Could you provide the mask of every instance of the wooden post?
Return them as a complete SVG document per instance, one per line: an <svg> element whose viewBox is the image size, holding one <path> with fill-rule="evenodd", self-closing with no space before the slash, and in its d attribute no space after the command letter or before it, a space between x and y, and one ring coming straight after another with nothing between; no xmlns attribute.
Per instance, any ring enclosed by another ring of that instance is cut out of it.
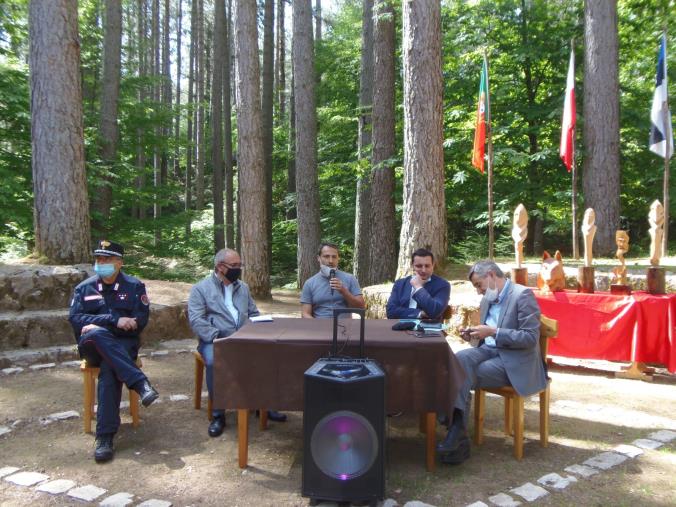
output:
<svg viewBox="0 0 676 507"><path fill-rule="evenodd" d="M657 266L652 266L647 269L646 275L647 291L651 294L665 294L666 290L665 281L665 268ZM666 235L667 224L665 220L665 233ZM665 213L666 215L666 208Z"/></svg>
<svg viewBox="0 0 676 507"><path fill-rule="evenodd" d="M486 62L486 137L488 156L488 176L487 180L488 192L488 208L489 248L488 255L489 259L494 259L494 233L493 210L494 206L493 199L493 156L492 133L490 106L490 93L488 65L488 57L484 55Z"/></svg>
<svg viewBox="0 0 676 507"><path fill-rule="evenodd" d="M512 282L522 285L527 286L528 284L528 269L524 267L520 268L512 268L511 272L511 276Z"/></svg>
<svg viewBox="0 0 676 507"><path fill-rule="evenodd" d="M572 184L572 236L573 256L575 260L579 260L579 246L577 232L577 172L575 166L575 155L573 149L573 159L571 168ZM573 139L575 139L575 129L573 132Z"/></svg>
<svg viewBox="0 0 676 507"><path fill-rule="evenodd" d="M594 266L582 266L578 268L578 292L585 293L594 293L595 286L594 271Z"/></svg>
<svg viewBox="0 0 676 507"><path fill-rule="evenodd" d="M436 450L435 448L436 444L435 440L436 430L436 412L426 412L426 463L427 471L430 472L434 471L436 467Z"/></svg>
<svg viewBox="0 0 676 507"><path fill-rule="evenodd" d="M238 419L237 427L238 433L238 462L240 468L246 468L248 464L248 429L249 409L237 409Z"/></svg>

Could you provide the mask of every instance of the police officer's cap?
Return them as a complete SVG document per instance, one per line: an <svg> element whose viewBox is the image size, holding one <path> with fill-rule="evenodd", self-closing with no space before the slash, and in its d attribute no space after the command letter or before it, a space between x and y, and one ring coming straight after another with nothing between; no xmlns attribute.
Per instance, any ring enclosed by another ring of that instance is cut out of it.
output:
<svg viewBox="0 0 676 507"><path fill-rule="evenodd" d="M102 256L111 257L109 256L123 257L124 253L124 247L120 244L103 239L98 241L96 249L94 251L94 256Z"/></svg>

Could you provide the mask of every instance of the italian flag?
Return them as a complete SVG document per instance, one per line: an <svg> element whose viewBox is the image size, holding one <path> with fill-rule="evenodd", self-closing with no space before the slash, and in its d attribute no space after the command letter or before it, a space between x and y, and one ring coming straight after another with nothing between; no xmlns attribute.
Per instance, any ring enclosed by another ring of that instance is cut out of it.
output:
<svg viewBox="0 0 676 507"><path fill-rule="evenodd" d="M472 165L478 169L483 175L484 169L484 161L486 134L487 124L486 119L488 112L488 66L486 57L484 56L479 89L479 94L476 118L475 127L475 131L472 160Z"/></svg>
<svg viewBox="0 0 676 507"><path fill-rule="evenodd" d="M560 145L560 157L570 173L574 156L574 140L576 120L575 85L575 61L573 48L571 46L571 50L563 112Z"/></svg>

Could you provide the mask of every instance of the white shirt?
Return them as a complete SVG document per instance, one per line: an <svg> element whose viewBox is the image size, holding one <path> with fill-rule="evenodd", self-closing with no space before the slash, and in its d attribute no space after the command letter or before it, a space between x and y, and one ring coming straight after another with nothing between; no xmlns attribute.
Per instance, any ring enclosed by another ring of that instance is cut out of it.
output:
<svg viewBox="0 0 676 507"><path fill-rule="evenodd" d="M228 285L224 285L224 303L226 307L236 323L238 323L239 314L233 303L233 298L232 300L233 292L233 283Z"/></svg>

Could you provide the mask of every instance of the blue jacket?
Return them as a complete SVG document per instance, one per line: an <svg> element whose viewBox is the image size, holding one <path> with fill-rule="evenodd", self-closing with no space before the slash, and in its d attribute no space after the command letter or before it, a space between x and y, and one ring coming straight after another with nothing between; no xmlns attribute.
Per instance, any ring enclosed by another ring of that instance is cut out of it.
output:
<svg viewBox="0 0 676 507"><path fill-rule="evenodd" d="M82 328L88 324L94 324L107 329L117 337L138 337L148 322L149 316L149 302L144 284L135 277L119 272L115 282L108 286L96 275L89 278L79 284L75 289L70 308L69 319L74 331L76 340L80 337ZM126 331L117 327L117 323L120 317L136 318L137 324L137 329L133 331Z"/></svg>
<svg viewBox="0 0 676 507"><path fill-rule="evenodd" d="M404 278L397 280L394 285L387 304L387 318L392 319L408 319L417 318L421 310L425 312L430 319L440 319L448 304L450 295L450 285L448 281L433 274L427 283L419 290L414 294L413 298L417 304L417 308L409 308L412 287L410 283L412 276L408 276Z"/></svg>

